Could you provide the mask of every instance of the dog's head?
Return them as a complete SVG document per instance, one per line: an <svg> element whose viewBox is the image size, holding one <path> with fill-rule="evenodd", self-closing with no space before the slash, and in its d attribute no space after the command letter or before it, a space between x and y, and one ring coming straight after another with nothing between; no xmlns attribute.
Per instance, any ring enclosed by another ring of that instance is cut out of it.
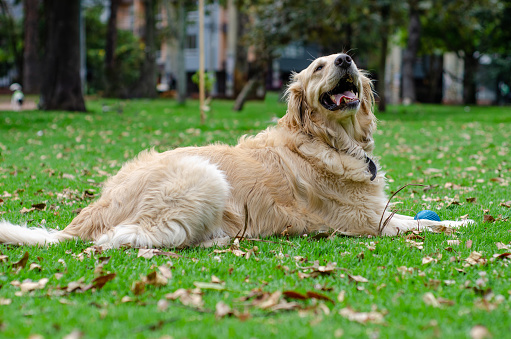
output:
<svg viewBox="0 0 511 339"><path fill-rule="evenodd" d="M309 67L294 76L286 92L288 104L287 114L282 119L282 124L294 129L299 129L314 136L319 137L332 146L336 148L352 151L358 146L368 153L373 149L372 134L375 128L375 119L372 109L374 101L371 81L356 66L351 57L342 53L318 58L311 63Z"/></svg>

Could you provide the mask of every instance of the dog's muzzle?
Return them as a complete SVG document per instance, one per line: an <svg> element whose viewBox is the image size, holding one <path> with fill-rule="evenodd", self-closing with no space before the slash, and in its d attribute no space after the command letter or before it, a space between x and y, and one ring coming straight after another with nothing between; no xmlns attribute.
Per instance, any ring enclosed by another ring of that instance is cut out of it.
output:
<svg viewBox="0 0 511 339"><path fill-rule="evenodd" d="M352 58L345 54L340 54L334 62L335 66L341 71L340 74L344 74L335 86L335 87L320 96L320 103L327 109L333 111L347 109L357 109L361 101L358 96L360 91L357 86L358 80L356 75L351 68L352 66Z"/></svg>

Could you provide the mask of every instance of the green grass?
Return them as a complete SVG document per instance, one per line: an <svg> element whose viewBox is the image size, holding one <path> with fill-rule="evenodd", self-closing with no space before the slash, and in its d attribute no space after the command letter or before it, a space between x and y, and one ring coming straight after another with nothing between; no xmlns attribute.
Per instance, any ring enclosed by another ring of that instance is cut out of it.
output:
<svg viewBox="0 0 511 339"><path fill-rule="evenodd" d="M410 245L405 236L378 238L335 237L331 240L299 238L270 238L271 242L241 242L242 250L258 248L256 254L247 259L230 253L214 253L215 248L180 250L181 259L155 255L150 259L139 257L136 249L109 250L89 257L81 253L92 244L79 241L65 243L46 248L0 245L4 260L0 265L0 305L0 324L0 337L23 338L38 334L46 338L60 338L78 329L87 338L158 338L166 335L176 338L304 338L317 337L372 338L468 338L474 325L485 326L494 338L506 338L511 330L510 311L511 276L508 259L493 259L493 255L511 251L497 248L496 241L511 246L510 221L511 209L500 204L511 200L510 186L511 108L414 105L407 107L391 106L386 114L378 114L379 128L376 134L376 154L389 179L388 194L409 183L432 185L432 189L415 186L404 189L393 199L400 213L412 215L423 209L435 209L443 219L454 219L467 214L476 223L454 234L423 233L423 250ZM285 107L274 94L264 102L250 102L243 113L230 112L231 102L216 100L206 126L199 126L198 103L190 100L185 108L167 100L135 101L92 100L88 102L89 115L63 112L0 112L0 217L13 222L64 228L75 216L74 211L87 205L99 195L101 182L119 169L123 162L150 146L162 151L180 146L200 145L216 141L232 144L243 134L254 133L272 124L272 117L284 115ZM297 308L287 311L264 310L256 306L254 299L240 300L256 289L272 293L277 291L318 292L334 301L296 300ZM158 307L158 302L179 288L194 289L194 282L210 282L213 275L225 282L221 290L203 289L204 308L185 306L178 300L168 300L168 307ZM92 283L101 257L110 257L103 270L117 275L101 289L69 292L60 289L82 279L84 284ZM172 277L164 287L147 286L143 293L135 295L132 284L157 269L161 264L172 268ZM338 314L348 307L359 312L375 311L384 315L382 323L357 323ZM299 274L312 271L300 268L313 266L316 259L321 266L335 261L337 269L315 277L301 278ZM39 280L49 278L44 288L21 294L13 281ZM215 307L219 301L226 302L239 316L214 317ZM471 266L464 260L474 251L480 252L488 262ZM449 300L436 308L423 301L428 292L440 301ZM14 268L25 252L30 254L25 268ZM21 209L31 209L33 204L42 204L43 209L21 214ZM368 282L355 283L348 276L363 276ZM496 222L482 222L485 214L493 216ZM460 245L448 245L446 240L459 240ZM28 269L31 262L40 265L41 269ZM428 256L436 260L428 264L421 263ZM307 262L296 262L296 256L307 258ZM240 319L239 313L249 313L248 319ZM337 297L343 290L345 295L341 302Z"/></svg>

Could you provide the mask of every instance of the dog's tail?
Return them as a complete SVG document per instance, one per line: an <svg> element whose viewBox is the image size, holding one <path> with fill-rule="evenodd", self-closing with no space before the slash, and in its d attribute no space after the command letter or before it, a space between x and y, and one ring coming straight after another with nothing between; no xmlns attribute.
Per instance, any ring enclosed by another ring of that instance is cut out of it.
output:
<svg viewBox="0 0 511 339"><path fill-rule="evenodd" d="M16 225L4 220L0 220L0 243L6 244L29 245L47 245L60 242L64 240L73 239L74 237L64 231L60 231L52 229L47 229L43 227L38 228L36 227L27 227L27 225Z"/></svg>

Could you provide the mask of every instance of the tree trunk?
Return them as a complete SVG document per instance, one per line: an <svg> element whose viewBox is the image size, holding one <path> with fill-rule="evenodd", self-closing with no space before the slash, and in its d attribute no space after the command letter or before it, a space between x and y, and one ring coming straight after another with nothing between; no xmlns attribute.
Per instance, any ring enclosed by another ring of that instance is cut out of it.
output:
<svg viewBox="0 0 511 339"><path fill-rule="evenodd" d="M468 105L472 104L476 104L476 90L475 75L477 71L478 63L478 59L474 57L474 51L465 51L464 60L464 66L463 89L463 102Z"/></svg>
<svg viewBox="0 0 511 339"><path fill-rule="evenodd" d="M433 54L430 59L430 64L428 78L429 83L428 84L429 89L428 98L428 103L441 103L442 97L442 87L443 55L441 54L437 55Z"/></svg>
<svg viewBox="0 0 511 339"><path fill-rule="evenodd" d="M249 79L248 74L249 68L247 56L248 47L245 42L243 42L247 24L249 20L248 15L243 11L239 11L238 24L238 43L236 47L236 51L234 71L234 96L237 97L241 92L247 83Z"/></svg>
<svg viewBox="0 0 511 339"><path fill-rule="evenodd" d="M380 53L378 75L377 90L379 98L378 108L379 112L385 112L386 108L385 87L385 76L388 47L388 40L390 28L389 29L390 23L390 13L391 9L390 7L390 3L385 3L381 9L381 18L382 22L381 35L381 48Z"/></svg>
<svg viewBox="0 0 511 339"><path fill-rule="evenodd" d="M24 24L24 44L23 67L23 89L25 93L35 94L40 92L41 78L41 69L39 53L39 49L40 45L39 40L39 0L24 0L24 11L25 15Z"/></svg>
<svg viewBox="0 0 511 339"><path fill-rule="evenodd" d="M176 73L177 79L177 102L182 105L185 104L187 95L187 81L185 59L185 52L184 54L186 38L187 16L187 12L185 8L184 0L178 0L178 40Z"/></svg>
<svg viewBox="0 0 511 339"><path fill-rule="evenodd" d="M246 101L250 93L252 93L257 87L258 82L256 78L252 78L244 86L239 94L236 99L233 107L233 111L240 112L243 108L244 104Z"/></svg>
<svg viewBox="0 0 511 339"><path fill-rule="evenodd" d="M416 93L414 79L414 74L413 70L419 46L420 40L421 30L420 17L417 0L411 0L409 3L410 9L409 13L410 19L408 29L408 37L407 46L404 52L403 59L403 83L402 81L403 89L403 103L408 104L416 102Z"/></svg>
<svg viewBox="0 0 511 339"><path fill-rule="evenodd" d="M80 75L80 29L79 25L80 7L80 0L69 0L65 1L53 0L44 0L44 7L47 29L46 36L47 36L45 56L44 71L40 103L41 109L48 110L86 111L82 91L82 87Z"/></svg>
<svg viewBox="0 0 511 339"><path fill-rule="evenodd" d="M157 0L144 0L145 16L144 38L145 48L145 57L140 69L140 77L134 92L134 97L145 98L154 98L157 96L156 87L156 47L155 49L156 41L156 16Z"/></svg>
<svg viewBox="0 0 511 339"><path fill-rule="evenodd" d="M119 96L118 90L119 86L119 80L116 74L117 74L115 64L115 52L117 44L117 12L120 0L110 0L110 15L108 20L106 37L105 54L105 78L106 76L105 96L110 97L115 97Z"/></svg>

